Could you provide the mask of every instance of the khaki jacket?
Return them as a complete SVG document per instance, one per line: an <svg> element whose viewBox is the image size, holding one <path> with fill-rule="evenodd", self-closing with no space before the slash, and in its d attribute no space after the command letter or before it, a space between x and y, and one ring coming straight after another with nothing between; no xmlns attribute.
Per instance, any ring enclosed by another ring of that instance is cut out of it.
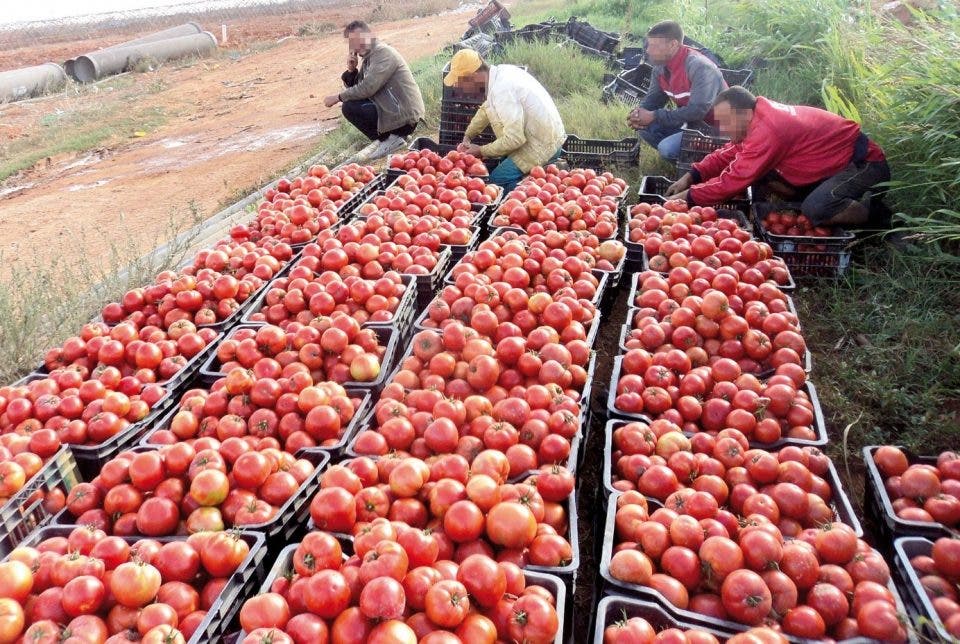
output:
<svg viewBox="0 0 960 644"><path fill-rule="evenodd" d="M370 99L375 103L378 113L378 129L381 133L388 132L409 124L413 124L423 118L425 110L421 92L407 64L394 48L376 40L370 51L363 59L355 84L343 90L340 94L341 101Z"/></svg>
<svg viewBox="0 0 960 644"><path fill-rule="evenodd" d="M522 172L527 173L535 166L547 163L557 152L566 140L565 130L557 108L548 93L536 79L521 68L511 65L491 65L487 93L487 99L479 109L465 132L466 138L471 139L479 134L489 124L497 137L495 141L481 147L482 157L502 157L509 156Z"/></svg>

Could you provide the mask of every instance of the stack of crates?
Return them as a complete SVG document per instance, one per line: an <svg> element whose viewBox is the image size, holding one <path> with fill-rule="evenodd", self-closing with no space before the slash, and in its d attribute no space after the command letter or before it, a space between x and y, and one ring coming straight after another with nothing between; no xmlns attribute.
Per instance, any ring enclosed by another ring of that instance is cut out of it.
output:
<svg viewBox="0 0 960 644"><path fill-rule="evenodd" d="M449 145L455 146L462 142L466 130L479 107L486 100L483 95L470 94L454 87L443 86L443 91L441 105L439 137L439 143L444 146ZM491 127L487 126L473 141L476 145L484 145L496 139ZM450 70L450 63L446 64L441 75L446 76Z"/></svg>

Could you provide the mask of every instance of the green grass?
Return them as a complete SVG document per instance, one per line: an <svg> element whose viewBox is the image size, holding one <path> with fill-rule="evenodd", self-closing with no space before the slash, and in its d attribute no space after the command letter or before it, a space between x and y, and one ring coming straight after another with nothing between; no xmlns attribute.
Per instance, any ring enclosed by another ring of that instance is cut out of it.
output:
<svg viewBox="0 0 960 644"><path fill-rule="evenodd" d="M70 153L77 153L97 148L128 137L137 131L151 132L165 123L168 117L162 108L145 108L136 106L136 97L128 97L122 101L108 106L103 104L68 112L54 112L43 116L40 121L40 128L35 134L0 144L0 182L29 168L44 159Z"/></svg>

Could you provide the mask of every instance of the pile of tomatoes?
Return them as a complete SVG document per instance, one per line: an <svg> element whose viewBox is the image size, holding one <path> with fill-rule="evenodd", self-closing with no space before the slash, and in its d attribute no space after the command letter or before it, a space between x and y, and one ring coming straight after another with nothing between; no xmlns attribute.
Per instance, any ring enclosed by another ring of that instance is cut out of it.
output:
<svg viewBox="0 0 960 644"><path fill-rule="evenodd" d="M586 231L602 239L615 238L618 227L618 214L619 201L626 193L627 183L609 173L598 174L591 170L560 170L551 165L545 168L539 166L532 169L528 177L509 193L491 221L493 226L519 227L529 234L542 234L548 231Z"/></svg>
<svg viewBox="0 0 960 644"><path fill-rule="evenodd" d="M398 186L391 186L358 208L357 214L364 218L379 212L395 211L408 215L431 216L450 221L457 220L473 221L472 208L467 189L459 186L451 188L438 186L435 192L422 186L413 185L405 189Z"/></svg>
<svg viewBox="0 0 960 644"><path fill-rule="evenodd" d="M191 389L182 396L178 409L169 422L169 426L157 428L150 436L150 444L171 444L195 438L207 438L221 442L233 437L258 439L257 447L275 447L294 454L300 449L335 445L340 441L357 412L365 406L367 395L362 398L353 397L339 384L325 381L314 382L305 365L287 378L258 377L251 371L236 367L208 389Z"/></svg>
<svg viewBox="0 0 960 644"><path fill-rule="evenodd" d="M603 629L603 644L653 644L666 641L681 644L720 644L720 640L713 634L699 628L673 627L658 629L646 619L638 616L630 617L623 616L609 624ZM788 640L780 632L768 627L755 627L725 640L727 644L787 644Z"/></svg>
<svg viewBox="0 0 960 644"><path fill-rule="evenodd" d="M570 565L574 550L568 538L571 526L566 504L574 490L574 475L563 466L545 466L515 483L508 483L509 463L502 450L490 449L478 453L471 463L460 454L450 454L424 459L395 453L375 460L365 457L357 457L329 468L321 475L321 488L310 504L312 527L353 536L355 549L393 533L397 521L417 530L417 536L439 560L460 560L477 552L522 566L531 565L555 568Z"/></svg>
<svg viewBox="0 0 960 644"><path fill-rule="evenodd" d="M479 158L473 155L452 150L442 156L431 150L426 149L391 155L388 165L392 170L405 170L407 174L417 178L417 172L421 175L438 175L443 176L455 171L459 171L471 177L486 177L488 173L487 168Z"/></svg>
<svg viewBox="0 0 960 644"><path fill-rule="evenodd" d="M64 536L49 536L33 546L18 546L0 566L0 641L48 642L73 641L94 642L117 641L138 641L154 644L183 644L199 627L236 570L244 563L252 548L241 536L223 532L202 532L162 543L151 539L143 539L132 542L91 527L77 527Z"/></svg>
<svg viewBox="0 0 960 644"><path fill-rule="evenodd" d="M912 557L909 562L920 578L920 583L931 603L938 619L942 622L944 629L954 638L960 637L960 585L960 540L949 537L941 537L935 541L927 554L922 554Z"/></svg>
<svg viewBox="0 0 960 644"><path fill-rule="evenodd" d="M830 237L835 236L835 232L831 227L823 226L816 226L804 215L795 211L788 210L768 212L762 221L763 229L774 235L787 236Z"/></svg>
<svg viewBox="0 0 960 644"><path fill-rule="evenodd" d="M251 243L220 242L214 249L203 250L198 253L192 264L179 271L164 271L157 275L153 284L127 291L119 302L113 302L104 306L101 312L104 322L112 326L128 319L138 327L149 325L167 329L177 321L186 320L198 326L217 324L227 319L247 300L277 274L293 255L291 247L284 243L261 247Z"/></svg>
<svg viewBox="0 0 960 644"><path fill-rule="evenodd" d="M625 349L641 348L651 351L676 348L686 354L694 366L709 365L723 358L735 361L743 373L760 374L787 363L804 365L807 349L796 314L790 311L787 297L774 283L766 282L756 285L741 281L734 271L726 266L716 270L703 266L695 276L686 268L674 268L667 277L648 271L635 275L636 293L631 303L639 310L632 311L631 328L625 338Z"/></svg>
<svg viewBox="0 0 960 644"><path fill-rule="evenodd" d="M612 480L604 483L616 491L637 490L647 497L664 503L666 508L678 511L686 506L691 513L718 509L718 518L731 529L737 516L762 515L777 527L784 536L792 538L800 536L803 530L837 519L830 503L835 502L835 493L829 481L829 459L816 447L787 446L775 453L761 449L751 449L743 433L732 429L723 429L716 437L699 433L688 439L675 424L657 420L650 424L635 422L616 422L612 429Z"/></svg>
<svg viewBox="0 0 960 644"><path fill-rule="evenodd" d="M722 515L715 505L702 503L680 503L654 509L639 492L627 492L610 499L615 505L615 539L608 570L613 579L658 593L671 606L719 620L729 620L753 626L772 620L787 635L816 640L828 637L840 640L861 636L888 642L906 641L907 633L901 622L895 597L889 589L890 575L885 559L844 523L828 522L805 529L790 540L766 515L754 513L746 516L742 526L735 515Z"/></svg>
<svg viewBox="0 0 960 644"><path fill-rule="evenodd" d="M495 203L501 197L503 189L495 184L487 184L481 175L474 175L455 169L445 172L432 172L429 168L424 172L414 169L396 179L395 186L405 190L424 191L434 195L440 187L451 189L462 188L466 190L466 197L471 204L485 205ZM485 173L487 167L483 166Z"/></svg>
<svg viewBox="0 0 960 644"><path fill-rule="evenodd" d="M249 316L251 322L265 322L279 326L285 330L292 324L309 325L317 316L330 316L336 313L345 313L361 324L385 325L395 320L403 297L411 282L410 278L404 279L397 271L386 271L382 277L375 279L365 279L356 274L343 277L332 271L315 272L308 266L316 263L308 259L293 266L289 273L272 281L265 294L260 310L252 312Z"/></svg>
<svg viewBox="0 0 960 644"><path fill-rule="evenodd" d="M750 232L739 227L734 219L719 218L714 208L693 206L688 211L686 201L670 200L661 205L642 203L631 208L626 241L642 244L651 270L664 273L675 267L690 267L692 272L702 264L715 269L721 266L732 266L745 282L756 284L770 279L780 285L787 285L790 280L789 272L783 260L775 256L769 244L752 239Z"/></svg>
<svg viewBox="0 0 960 644"><path fill-rule="evenodd" d="M28 438L28 449L39 454L53 453L60 444L88 445L102 443L115 436L134 423L143 420L158 403L166 397L167 391L162 385L140 382L136 376L123 377L119 369L107 366L95 376L85 379L77 369L59 369L48 375L18 386L0 387L0 434L14 433Z"/></svg>
<svg viewBox="0 0 960 644"><path fill-rule="evenodd" d="M258 207L255 219L232 227L229 232L232 239L241 242L251 241L260 244L270 240L282 241L288 244L302 244L310 241L322 230L328 229L340 221L339 208L376 177L371 167L352 164L331 171L322 165L310 166L306 176L295 178L292 182L283 178L276 188L267 189L265 199Z"/></svg>
<svg viewBox="0 0 960 644"><path fill-rule="evenodd" d="M209 437L191 439L149 450L122 453L105 464L98 475L90 483L80 483L70 490L66 500L66 522L93 526L111 535L156 537L203 531L222 531L226 528L266 524L276 517L279 510L315 472L315 465L306 459L298 459L274 447L261 447L256 437L234 437L222 441Z"/></svg>
<svg viewBox="0 0 960 644"><path fill-rule="evenodd" d="M443 245L453 245L464 246L470 244L478 233L471 225L473 216L459 215L447 220L435 215L426 215L406 214L400 211L382 210L366 216L359 221L347 224L356 227L361 235L372 234L384 241L392 241L402 244L423 246L437 250Z"/></svg>
<svg viewBox="0 0 960 644"><path fill-rule="evenodd" d="M511 641L532 644L550 644L559 632L561 623L553 591L528 579L516 564L496 561L480 550L455 561L441 556L431 535L400 523L394 527L388 523L354 542L355 553L345 560L339 542L326 532L310 532L295 548L285 574L274 580L269 591L245 601L239 617L249 644L289 644L311 642L441 643Z"/></svg>
<svg viewBox="0 0 960 644"><path fill-rule="evenodd" d="M898 518L909 521L934 522L953 528L960 525L960 457L956 452L946 451L937 456L935 464L916 463L911 465L906 454L899 448L892 446L880 446L872 455L875 465L884 479L884 490L891 501L893 510Z"/></svg>
<svg viewBox="0 0 960 644"><path fill-rule="evenodd" d="M285 330L277 326L267 325L256 328L242 327L235 330L217 346L216 354L220 372L225 374L236 368L250 369L259 378L291 378L298 373L308 373L314 382L329 380L341 384L349 382L367 383L376 380L380 373L387 347L382 345L376 331L370 328L362 329L354 318L344 313L335 312L332 317L320 316L313 319L309 325L290 323Z"/></svg>

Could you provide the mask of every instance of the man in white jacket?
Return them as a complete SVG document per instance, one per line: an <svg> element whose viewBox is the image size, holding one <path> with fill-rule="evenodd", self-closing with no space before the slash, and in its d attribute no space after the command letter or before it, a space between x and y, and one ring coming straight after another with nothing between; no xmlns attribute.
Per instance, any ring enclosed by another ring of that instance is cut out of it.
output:
<svg viewBox="0 0 960 644"><path fill-rule="evenodd" d="M472 94L484 94L486 98L469 125L459 150L485 158L505 157L489 177L491 182L510 190L535 166L549 164L559 158L560 149L567 138L560 115L550 95L536 79L524 70L512 65L488 65L475 50L462 49L453 56L449 74L443 79L446 86L454 86ZM488 126L492 126L497 140L482 146L475 145L470 141Z"/></svg>

